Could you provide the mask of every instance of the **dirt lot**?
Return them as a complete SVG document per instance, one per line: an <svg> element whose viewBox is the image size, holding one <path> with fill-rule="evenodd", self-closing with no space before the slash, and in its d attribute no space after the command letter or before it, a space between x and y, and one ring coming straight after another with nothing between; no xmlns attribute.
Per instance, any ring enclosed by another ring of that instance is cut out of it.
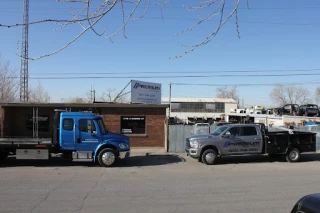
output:
<svg viewBox="0 0 320 213"><path fill-rule="evenodd" d="M245 157L227 158L220 161L218 165L206 166L184 155L162 155L134 156L113 168L102 168L89 163L76 163L58 160L38 162L30 161L16 161L9 159L2 163L0 177L0 200L1 212L123 212L127 213L134 212L182 212L186 213L203 212L290 212L295 202L301 197L307 194L320 192L320 173L319 164L320 156L316 154L303 155L302 162L293 164L276 160L271 162L267 156L253 157Z"/></svg>

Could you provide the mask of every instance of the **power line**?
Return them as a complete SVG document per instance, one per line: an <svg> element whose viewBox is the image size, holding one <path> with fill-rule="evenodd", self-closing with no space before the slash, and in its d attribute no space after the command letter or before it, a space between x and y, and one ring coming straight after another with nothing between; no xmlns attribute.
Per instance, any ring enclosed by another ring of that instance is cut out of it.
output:
<svg viewBox="0 0 320 213"><path fill-rule="evenodd" d="M300 6L296 7L250 7L250 10L310 10L320 9L320 6ZM173 9L184 9L185 11L185 7L181 6L173 6L167 5L162 8L166 9L168 8ZM31 9L35 9L58 9L67 9L65 8L59 8L41 7L35 7ZM157 5L150 5L147 7L152 8L161 8L161 6ZM238 10L249 10L247 7L238 7ZM15 0L1 0L1 2L12 2ZM74 9L81 9L84 7L71 7ZM234 9L234 7L225 7L225 9ZM148 6L143 4L142 4L141 6ZM43 0L37 0L39 1L44 2ZM114 8L117 9L122 10L119 8ZM21 0L17 0L15 1L19 1ZM32 0L35 1L37 1L36 0Z"/></svg>
<svg viewBox="0 0 320 213"><path fill-rule="evenodd" d="M239 23L252 24L260 24L279 25L298 26L307 26L320 27L320 24L299 23L290 23L278 22L258 21L239 21ZM193 18L172 17L158 16L145 16L144 19L152 19L171 20L183 20L185 21L190 20L199 21L199 19ZM29 14L48 15L50 15L50 14L42 12L29 12ZM15 13L20 14L20 12L16 11L18 12L4 10L0 10L0 12L11 13L9 14ZM56 13L51 15L63 15L68 16L73 15L70 13L71 14L63 13ZM208 20L208 22L218 22L218 20ZM79 15L79 17L87 17L84 15ZM112 17L117 17L122 18L122 16L114 16Z"/></svg>
<svg viewBox="0 0 320 213"><path fill-rule="evenodd" d="M223 78L230 77L234 78L241 77L247 77L245 78L252 77L278 77L299 76L319 76L320 74L320 73L301 73L297 74L268 74L258 75L254 74L248 75L200 75L184 75L178 76L180 75L174 76L76 76L56 77L29 77L29 79L42 80L46 79L47 80L65 80L86 79L126 79L143 78L147 79L158 78L203 78L216 77L214 78L221 77L225 77ZM19 78L17 77L9 77L12 78Z"/></svg>
<svg viewBox="0 0 320 213"><path fill-rule="evenodd" d="M251 84L253 83L241 84L202 84L184 83L171 83L172 85L189 86L213 86L211 87L220 86L241 86L239 87L246 86L269 86L286 85L296 85L313 84L320 84L320 82L300 82L286 83L280 82L282 83L259 83Z"/></svg>
<svg viewBox="0 0 320 213"><path fill-rule="evenodd" d="M244 73L271 72L311 72L316 71L314 72L320 71L320 68L317 68L313 69L298 69L290 70L292 69L266 70L229 70L205 71L195 71L197 70L191 71L169 71L149 72L151 71L145 72L138 72L140 73L134 72L125 72L121 73L117 72L100 72L90 73L72 72L66 73L68 72L40 73L32 73L32 75L83 75L87 74L94 75L112 75L119 74L117 75L128 74L166 74L171 73L169 74L188 73Z"/></svg>

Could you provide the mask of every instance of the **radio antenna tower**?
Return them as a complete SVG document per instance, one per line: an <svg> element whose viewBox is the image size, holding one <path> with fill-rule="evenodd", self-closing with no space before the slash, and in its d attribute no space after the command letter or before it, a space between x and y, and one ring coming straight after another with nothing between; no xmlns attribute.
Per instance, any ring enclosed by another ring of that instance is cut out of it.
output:
<svg viewBox="0 0 320 213"><path fill-rule="evenodd" d="M28 26L29 20L29 0L23 0L23 24L24 24L22 28L22 39L21 56L21 60L20 79L20 102L28 102L28 32L29 24Z"/></svg>

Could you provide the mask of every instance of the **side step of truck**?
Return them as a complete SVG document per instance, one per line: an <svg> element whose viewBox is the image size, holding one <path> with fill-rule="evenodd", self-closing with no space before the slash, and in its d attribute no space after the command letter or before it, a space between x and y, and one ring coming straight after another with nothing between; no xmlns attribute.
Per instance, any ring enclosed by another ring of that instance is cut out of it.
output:
<svg viewBox="0 0 320 213"><path fill-rule="evenodd" d="M75 151L77 152L73 152L72 155L72 160L75 161L89 161L87 162L93 161L93 159L92 155L93 155L92 151Z"/></svg>

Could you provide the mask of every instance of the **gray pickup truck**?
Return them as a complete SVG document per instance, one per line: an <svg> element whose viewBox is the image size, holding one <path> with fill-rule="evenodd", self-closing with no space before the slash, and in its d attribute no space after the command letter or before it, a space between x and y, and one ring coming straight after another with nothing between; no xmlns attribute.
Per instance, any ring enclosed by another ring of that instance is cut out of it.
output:
<svg viewBox="0 0 320 213"><path fill-rule="evenodd" d="M210 134L194 135L186 138L186 151L188 156L198 159L208 165L215 164L217 157L236 155L247 155L268 154L271 156L283 154L288 162L298 162L302 152L316 152L316 133L308 132L302 132L290 130L284 131L268 132L264 124L230 124L219 127L217 130Z"/></svg>

